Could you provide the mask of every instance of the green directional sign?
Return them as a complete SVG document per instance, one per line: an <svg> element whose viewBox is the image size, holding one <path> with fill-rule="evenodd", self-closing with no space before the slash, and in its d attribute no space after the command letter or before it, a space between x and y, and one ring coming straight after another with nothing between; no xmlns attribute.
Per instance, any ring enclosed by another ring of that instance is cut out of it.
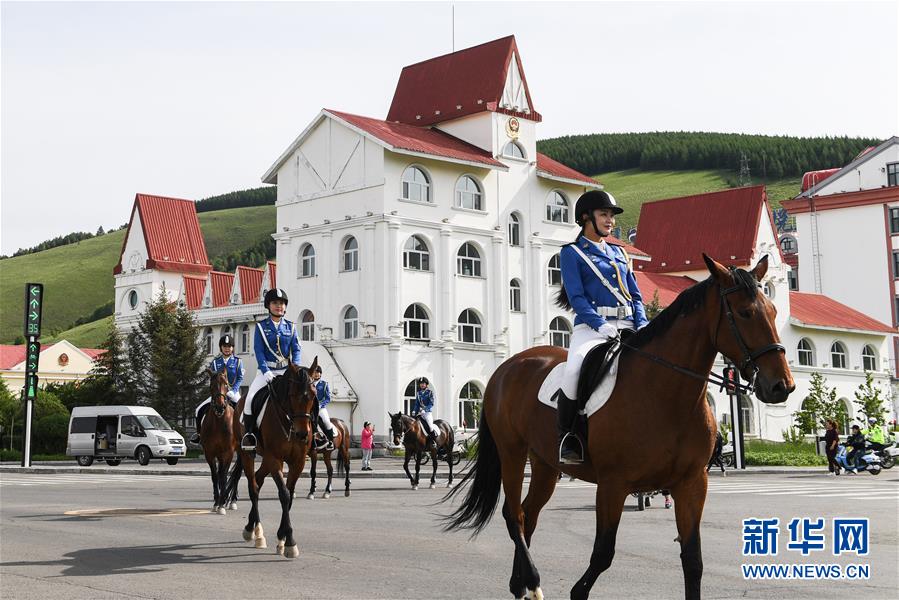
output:
<svg viewBox="0 0 899 600"><path fill-rule="evenodd" d="M38 386L38 375L29 375L26 380L25 393L25 397L32 400L36 398L37 394Z"/></svg>
<svg viewBox="0 0 899 600"><path fill-rule="evenodd" d="M43 296L43 284L39 283L27 283L25 290L25 322L24 331L26 339L32 337L36 338L40 336L41 328L41 320Z"/></svg>

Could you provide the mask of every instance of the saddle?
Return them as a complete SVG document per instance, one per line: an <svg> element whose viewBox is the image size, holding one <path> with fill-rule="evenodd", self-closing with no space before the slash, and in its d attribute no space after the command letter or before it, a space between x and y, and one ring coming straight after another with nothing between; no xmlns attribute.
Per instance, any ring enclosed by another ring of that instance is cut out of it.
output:
<svg viewBox="0 0 899 600"><path fill-rule="evenodd" d="M612 365L621 352L622 347L619 339L611 339L596 346L590 350L583 361L579 375L577 398L579 414L584 410L587 402L593 393L600 385L609 372ZM557 390L554 397L562 391Z"/></svg>
<svg viewBox="0 0 899 600"><path fill-rule="evenodd" d="M422 431L425 436L426 440L429 438L430 427L424 417L419 414L416 417L422 429ZM440 432L439 434L439 427L435 426L438 430L438 432L436 435L439 443Z"/></svg>

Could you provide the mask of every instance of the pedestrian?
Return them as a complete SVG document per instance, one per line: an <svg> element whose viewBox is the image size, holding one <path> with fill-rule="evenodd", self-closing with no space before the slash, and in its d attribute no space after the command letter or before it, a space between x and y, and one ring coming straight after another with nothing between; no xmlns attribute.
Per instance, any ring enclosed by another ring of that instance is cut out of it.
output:
<svg viewBox="0 0 899 600"><path fill-rule="evenodd" d="M370 464L372 454L374 426L369 421L365 421L361 436L362 460L362 471L372 471Z"/></svg>
<svg viewBox="0 0 899 600"><path fill-rule="evenodd" d="M708 473L713 465L719 466L723 475L726 476L726 472L723 462L722 454L724 441L720 430L716 434L716 440L712 455L706 469L707 473Z"/></svg>
<svg viewBox="0 0 899 600"><path fill-rule="evenodd" d="M841 475L841 469L835 458L837 453L839 442L839 436L836 422L832 420L827 420L825 424L826 432L824 437L826 454L828 461L829 472L835 476Z"/></svg>

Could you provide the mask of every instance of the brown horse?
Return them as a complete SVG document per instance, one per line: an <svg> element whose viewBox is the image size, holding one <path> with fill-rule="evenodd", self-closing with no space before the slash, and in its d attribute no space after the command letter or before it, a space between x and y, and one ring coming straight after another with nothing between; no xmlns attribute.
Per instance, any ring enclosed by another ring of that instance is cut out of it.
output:
<svg viewBox="0 0 899 600"><path fill-rule="evenodd" d="M266 477L270 475L277 487L282 510L282 515L277 535L278 540L277 553L287 558L296 558L299 553L294 537L289 515L296 483L305 465L305 460L312 442L313 411L317 401L316 392L309 374L318 364L316 357L309 369L291 364L283 375L276 377L270 385L275 397L270 397L259 430L257 451L261 456L261 466L254 472L254 452L239 450L240 461L230 473L228 488L230 492L236 489L241 467L247 479L250 498L252 503L243 535L246 541L255 540L255 548L267 548L258 509L259 491ZM245 397L238 405L234 415L234 438L239 447L239 441L243 434L243 426L239 419L245 402L251 400ZM286 485L282 472L283 463L290 465Z"/></svg>
<svg viewBox="0 0 899 600"><path fill-rule="evenodd" d="M323 497L326 499L330 498L332 487L332 480L334 471L331 458L333 452L337 451L337 471L339 476L342 470L345 474L345 496L350 497L350 457L349 453L350 445L350 434L348 426L343 420L336 418L330 418L335 429L334 442L334 450L316 450L314 446L310 449L309 455L311 459L310 470L311 484L308 499L314 499L316 487L316 472L317 458L319 454L323 455L327 471L328 478L326 487Z"/></svg>
<svg viewBox="0 0 899 600"><path fill-rule="evenodd" d="M700 598L702 569L700 523L707 490L706 466L714 444L717 424L705 401L706 381L718 352L736 363L762 403L783 403L795 387L775 325L775 308L757 288L767 269L767 256L750 271L724 267L705 256L711 276L685 291L644 329L630 337L620 358L616 386L605 406L588 418L587 462L580 465L559 465L555 411L537 400L538 389L552 368L567 358L564 348L536 347L517 354L503 363L490 379L484 398L476 462L459 487L448 494L446 500L469 484L463 503L446 519L447 529L470 528L477 534L493 516L502 484L505 500L502 513L516 550L508 589L517 597L541 598L540 577L528 551L540 511L552 496L560 470L579 479L596 483L596 537L588 569L571 590L571 599L586 599L597 578L612 563L617 530L626 496L633 492L670 489L675 500L675 512L687 598ZM521 502L524 466L530 456L531 474L527 497ZM653 439L653 444L633 444L636 439Z"/></svg>
<svg viewBox="0 0 899 600"><path fill-rule="evenodd" d="M200 430L204 454L210 469L213 487L214 503L211 511L222 515L226 514L226 509L237 509L236 495L230 495L226 493L227 474L233 460L237 445L233 432L233 410L227 398L227 394L230 388L226 373L224 369L218 372L208 370L210 377L210 385L211 405L204 418Z"/></svg>
<svg viewBox="0 0 899 600"><path fill-rule="evenodd" d="M405 450L404 469L412 485L413 490L418 490L422 453L428 450L428 440L423 427L419 419L406 415L401 412L394 414L388 413L391 419L394 445L399 445L402 440ZM453 429L445 420L438 419L433 422L441 432L437 439L437 447L429 449L433 468L429 488L433 490L436 486L436 475L438 459L438 449L444 449L444 459L447 463L449 468L448 482L446 487L451 488L453 484L453 470L452 453L455 442ZM409 466L410 459L415 456L415 477L410 473Z"/></svg>

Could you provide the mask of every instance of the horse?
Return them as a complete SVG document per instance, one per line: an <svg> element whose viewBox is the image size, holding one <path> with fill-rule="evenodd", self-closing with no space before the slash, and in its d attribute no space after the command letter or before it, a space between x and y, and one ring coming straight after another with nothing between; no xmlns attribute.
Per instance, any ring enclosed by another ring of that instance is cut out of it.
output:
<svg viewBox="0 0 899 600"><path fill-rule="evenodd" d="M242 469L248 483L251 507L243 534L244 541L254 541L257 549L267 548L258 508L259 492L266 476L271 476L277 487L282 514L277 536L277 553L286 558L296 558L299 554L289 514L293 499L296 482L304 468L306 457L312 444L313 414L317 401L316 392L309 373L318 365L317 356L309 369L290 364L283 375L275 377L269 388L271 394L259 428L257 451L261 456L261 466L254 472L254 452L239 450L240 461L236 464L229 477L228 489L230 494L236 489ZM234 439L238 443L243 434L243 426L240 419L244 403L253 399L245 398L240 401L234 415ZM290 465L286 485L282 471L283 463Z"/></svg>
<svg viewBox="0 0 899 600"><path fill-rule="evenodd" d="M237 509L236 495L231 496L225 492L228 474L237 446L233 433L233 410L227 396L230 386L224 369L218 372L207 370L210 377L211 406L207 412L200 427L203 451L211 473L214 501L211 512L226 515L226 508L233 510Z"/></svg>
<svg viewBox="0 0 899 600"><path fill-rule="evenodd" d="M391 419L391 428L393 432L393 445L399 445L401 440L405 448L404 470L409 478L413 490L418 490L422 453L428 449L428 438L419 419L406 415L401 412L394 414L388 413ZM445 453L444 458L448 465L449 469L447 488L453 488L453 461L452 452L455 444L453 428L445 421L437 418L433 423L440 431L437 441L437 447L430 450L431 460L433 467L429 488L433 490L436 486L436 477L438 458L438 449L443 448ZM415 477L410 473L409 464L411 456L415 456Z"/></svg>
<svg viewBox="0 0 899 600"><path fill-rule="evenodd" d="M315 499L317 455L323 455L327 471L328 479L324 495L325 499L331 498L333 471L331 456L333 452L337 451L337 471L339 476L342 470L345 474L345 497L350 497L350 456L349 452L350 446L350 432L348 426L343 420L336 418L330 418L331 422L336 430L333 441L334 449L330 450L319 450L313 445L309 452L309 456L311 460L310 469L311 486L307 499Z"/></svg>
<svg viewBox="0 0 899 600"><path fill-rule="evenodd" d="M622 343L617 380L608 402L588 419L587 461L577 465L559 464L555 410L537 400L538 390L551 369L567 359L565 349L545 346L528 349L504 361L489 380L484 397L476 460L459 486L444 497L445 502L467 487L467 493L458 507L444 518L444 530L470 529L474 537L491 521L502 487L505 497L502 513L515 550L508 590L516 597L541 598L540 577L529 550L539 513L554 492L559 471L596 484L596 535L588 568L570 591L571 599L586 599L598 576L611 565L624 501L629 493L669 488L673 494L686 599L700 599L702 568L700 525L707 489L706 467L716 436L716 421L705 400L708 377L719 352L735 363L762 403L783 403L795 387L775 325L775 307L758 289L767 269L767 257L762 258L751 271L726 267L703 255L710 276L686 290L648 325ZM521 502L525 463L530 456L531 474L527 497ZM600 366L586 360L583 369L587 376L598 371ZM633 444L634 439L652 439L654 444Z"/></svg>

